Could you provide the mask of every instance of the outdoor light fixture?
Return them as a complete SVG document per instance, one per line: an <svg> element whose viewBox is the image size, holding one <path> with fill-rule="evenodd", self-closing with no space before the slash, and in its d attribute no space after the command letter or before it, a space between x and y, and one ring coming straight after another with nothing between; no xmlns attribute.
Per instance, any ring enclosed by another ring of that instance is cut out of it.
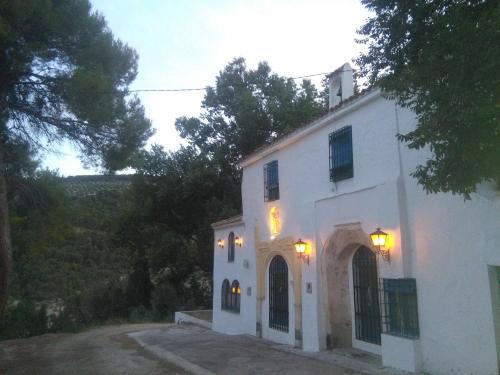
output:
<svg viewBox="0 0 500 375"><path fill-rule="evenodd" d="M218 243L217 241L219 247L222 248L224 248L224 240L222 239L218 239Z"/></svg>
<svg viewBox="0 0 500 375"><path fill-rule="evenodd" d="M235 236L235 245L239 246L240 247L242 246L243 240L241 236L237 236L236 238Z"/></svg>
<svg viewBox="0 0 500 375"><path fill-rule="evenodd" d="M378 229L374 232L370 234L371 240L373 244L376 248L376 253L382 256L382 258L386 260L386 261L390 261L390 249L384 249L388 235L388 234L384 232L379 228L376 228Z"/></svg>
<svg viewBox="0 0 500 375"><path fill-rule="evenodd" d="M309 265L309 254L306 254L307 243L303 241L299 238L297 242L294 243L295 249L300 259L307 260L307 264Z"/></svg>
<svg viewBox="0 0 500 375"><path fill-rule="evenodd" d="M234 285L231 290L232 293L235 294L239 294L237 295L241 294L241 289L238 285L238 287L234 287Z"/></svg>

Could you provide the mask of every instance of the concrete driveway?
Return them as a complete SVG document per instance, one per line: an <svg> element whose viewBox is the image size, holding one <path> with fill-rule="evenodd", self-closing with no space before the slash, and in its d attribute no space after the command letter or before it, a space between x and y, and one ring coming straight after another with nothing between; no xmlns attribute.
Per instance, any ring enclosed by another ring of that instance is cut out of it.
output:
<svg viewBox="0 0 500 375"><path fill-rule="evenodd" d="M171 325L158 329L128 334L146 349L164 360L174 364L195 374L203 375L218 374L249 374L285 374L289 375L310 374L403 374L383 367L378 358L354 351L339 353L328 352L312 353L306 353L286 345L281 345L247 335L223 335L195 325L187 324L185 325Z"/></svg>
<svg viewBox="0 0 500 375"><path fill-rule="evenodd" d="M48 374L161 374L184 375L189 373L201 375L218 374L333 374L390 374L394 373L372 361L325 352L308 354L283 345L279 345L247 335L232 336L220 334L194 325L152 324L128 324L95 328L78 334L51 334L25 339L0 342L0 375L13 374L43 375Z"/></svg>

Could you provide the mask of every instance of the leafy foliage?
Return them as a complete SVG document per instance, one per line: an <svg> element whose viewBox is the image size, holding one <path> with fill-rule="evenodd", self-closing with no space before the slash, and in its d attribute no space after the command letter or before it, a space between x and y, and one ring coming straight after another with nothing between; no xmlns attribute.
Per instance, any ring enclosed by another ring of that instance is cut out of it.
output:
<svg viewBox="0 0 500 375"><path fill-rule="evenodd" d="M134 98L127 100L127 87L137 75L137 52L113 37L102 16L91 12L90 2L86 0L58 1L31 0L27 1L13 0L0 2L0 115L0 128L3 142L7 139L22 139L38 147L67 138L82 148L84 158L89 162L97 163L100 158L107 169L120 169L127 165L128 157L143 144L151 134L151 126L138 99Z"/></svg>
<svg viewBox="0 0 500 375"><path fill-rule="evenodd" d="M118 170L130 165L133 156L145 143L152 134L151 124L144 114L144 110L138 98L129 96L127 89L137 74L137 52L115 38L101 15L92 11L89 0L0 0L0 316L6 301L10 260L10 246L7 199L6 171L16 167L9 164L14 160L21 160L12 154L27 148L34 152L52 147L63 140L69 140L82 151L82 160L89 164L98 165L107 170Z"/></svg>
<svg viewBox="0 0 500 375"><path fill-rule="evenodd" d="M230 62L220 73L216 80L216 87L207 89L202 105L203 112L200 118L177 118L176 126L181 135L189 141L189 145L175 152L167 153L159 146L153 146L150 152L143 152L136 165L137 175L133 180L130 198L131 205L123 217L117 237L123 245L138 250L137 257L143 249L156 289L153 293L153 305L165 311L170 309L169 304L162 301L164 295L174 295L169 287L174 289L177 303L191 308L211 306L211 274L213 267L213 232L210 224L223 218L235 215L241 211L240 172L237 165L239 158L265 143L294 129L326 111L326 102L324 92L319 93L309 81L304 81L298 87L293 80L274 74L266 63L261 63L256 70L247 70L244 58L238 58Z"/></svg>
<svg viewBox="0 0 500 375"><path fill-rule="evenodd" d="M428 192L446 191L462 194L467 197L474 191L477 183L491 179L500 187L500 50L497 45L500 38L500 2L491 0L462 1L458 0L406 1L384 0L362 0L363 4L375 14L360 30L369 46L368 51L357 59L362 75L368 76L370 83L377 83L389 97L396 98L401 104L414 110L418 118L418 128L407 134L399 134L399 139L415 150L428 146L434 155L412 173Z"/></svg>
<svg viewBox="0 0 500 375"><path fill-rule="evenodd" d="M219 74L214 88L208 87L202 104L203 114L198 118L181 117L176 120L176 126L182 137L188 139L192 145L222 166L236 164L240 157L248 154L260 146L278 137L291 131L325 112L327 107L326 96L318 91L310 81L305 80L298 87L293 79L288 79L271 72L269 65L265 62L261 62L256 70L248 70L244 58L237 58L230 62Z"/></svg>
<svg viewBox="0 0 500 375"><path fill-rule="evenodd" d="M26 301L22 301L8 307L4 319L0 320L0 340L12 338L22 338L47 333L47 314L46 307L42 305L38 307L32 302Z"/></svg>
<svg viewBox="0 0 500 375"><path fill-rule="evenodd" d="M66 330L74 331L94 322L102 322L112 319L129 319L136 321L169 317L177 309L210 308L212 300L213 232L210 223L241 212L240 173L236 164L238 158L261 144L297 127L300 123L321 113L324 107L322 96L307 81L298 89L292 81L270 73L266 64L260 64L258 71L246 71L243 59L238 59L229 64L218 79L218 90L209 89L206 96L204 122L198 122L199 127L184 127L183 119L176 122L191 143L175 152L166 152L158 145L135 156L137 175L130 177L78 177L63 180L49 172L37 172L29 153L12 168L13 174L27 189L12 184L10 199L14 254L14 270L12 300L28 301L33 304L45 303L55 314L49 316L47 329L51 331ZM250 77L239 81L235 95L226 95L238 81L237 74ZM258 141L253 135L255 130L265 135ZM226 106L232 106L231 112L226 111ZM11 314L12 303L7 310Z"/></svg>

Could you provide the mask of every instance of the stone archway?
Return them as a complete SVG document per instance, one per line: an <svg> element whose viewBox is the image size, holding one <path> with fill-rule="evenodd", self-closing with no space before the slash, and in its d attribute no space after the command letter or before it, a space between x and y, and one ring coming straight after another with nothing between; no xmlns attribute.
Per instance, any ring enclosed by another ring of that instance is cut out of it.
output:
<svg viewBox="0 0 500 375"><path fill-rule="evenodd" d="M349 262L353 254L361 245L372 249L372 245L369 238L368 234L363 231L359 223L344 225L339 225L335 227L335 231L328 239L321 255L321 270L323 289L323 296L324 306L326 313L327 347L331 348L338 347L352 347L352 327L351 296L349 277Z"/></svg>
<svg viewBox="0 0 500 375"><path fill-rule="evenodd" d="M255 231L256 255L257 287L256 295L257 303L257 325L256 329L258 337L262 337L262 321L262 306L267 294L266 287L266 283L268 266L273 258L278 255L283 257L286 261L289 267L289 272L292 280L293 300L294 306L293 321L290 321L290 332L295 338L295 347L302 347L302 315L301 292L301 265L295 253L292 237L287 237L270 241L262 241L260 237L258 226L256 226Z"/></svg>

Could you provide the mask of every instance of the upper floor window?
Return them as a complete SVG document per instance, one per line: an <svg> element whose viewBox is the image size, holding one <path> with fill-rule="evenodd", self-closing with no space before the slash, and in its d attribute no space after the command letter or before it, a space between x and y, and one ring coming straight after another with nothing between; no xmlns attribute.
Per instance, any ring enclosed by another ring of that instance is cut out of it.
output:
<svg viewBox="0 0 500 375"><path fill-rule="evenodd" d="M330 180L334 182L354 177L353 176L353 160L352 137L352 126L346 126L334 132L329 135L330 168Z"/></svg>
<svg viewBox="0 0 500 375"><path fill-rule="evenodd" d="M230 232L228 238L228 262L234 262L235 254L235 237L234 232Z"/></svg>
<svg viewBox="0 0 500 375"><path fill-rule="evenodd" d="M271 162L264 165L264 192L265 196L264 197L265 201L273 201L279 199L279 186L278 165L278 161L276 160Z"/></svg>

